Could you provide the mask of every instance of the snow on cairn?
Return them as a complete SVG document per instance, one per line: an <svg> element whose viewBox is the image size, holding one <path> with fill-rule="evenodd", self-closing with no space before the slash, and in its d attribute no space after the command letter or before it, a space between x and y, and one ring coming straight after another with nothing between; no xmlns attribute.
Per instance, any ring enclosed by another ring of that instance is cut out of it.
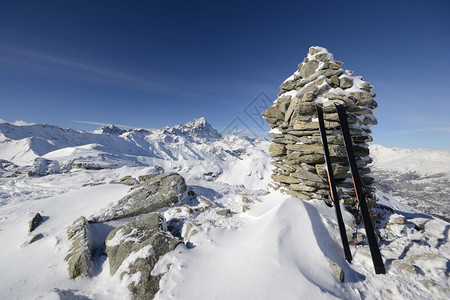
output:
<svg viewBox="0 0 450 300"><path fill-rule="evenodd" d="M320 140L319 126L316 115L315 102L323 107L328 142L333 163L333 171L336 179L340 197L344 199L345 205L356 206L356 198L354 193L342 136L339 130L339 123L334 103L343 104L346 108L354 144L354 148L367 199L371 207L375 203L373 178L369 176L370 170L368 166L371 160L367 143L372 140L370 127L378 123L372 113L378 104L372 99L376 96L371 91L373 87L359 76L353 76L353 72L342 68L342 62L334 60L333 55L324 48L315 46L310 48L307 57L298 66L298 70L281 84L278 96L273 105L262 113L272 129L268 134L272 139L272 143L269 149L272 159L272 163L275 167L272 176L274 187L304 200L328 197L329 191L324 162L323 149Z"/></svg>

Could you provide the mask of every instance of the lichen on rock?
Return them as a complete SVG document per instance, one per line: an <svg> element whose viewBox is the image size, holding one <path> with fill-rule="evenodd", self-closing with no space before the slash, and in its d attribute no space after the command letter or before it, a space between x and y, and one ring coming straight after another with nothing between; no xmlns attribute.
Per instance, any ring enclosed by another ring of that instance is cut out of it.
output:
<svg viewBox="0 0 450 300"><path fill-rule="evenodd" d="M377 103L372 99L376 96L371 91L373 87L359 76L354 76L353 72L342 68L343 63L335 60L332 54L326 48L314 46L310 47L307 57L298 66L298 70L281 84L279 94L273 105L261 114L272 128L268 135L273 139L269 150L274 168L272 178L274 187L305 200L323 198L329 194L324 163L323 151L315 107L314 103L323 107L326 132L338 188L340 196L348 205L355 205L356 199L352 186L348 163L335 107L335 103L343 104L346 108L352 136L356 158L364 187L364 191L368 199L374 199L373 179L370 175L369 165L371 161L367 142L372 141L370 126L378 124L372 110L377 107ZM369 201L370 205L374 205L374 201Z"/></svg>
<svg viewBox="0 0 450 300"><path fill-rule="evenodd" d="M68 264L69 278L74 279L82 275L86 276L90 275L92 263L93 247L93 241L92 236L89 230L89 225L87 220L85 217L81 216L73 222L73 224L67 228L67 235L68 239L72 244L71 248L68 254L65 258Z"/></svg>
<svg viewBox="0 0 450 300"><path fill-rule="evenodd" d="M116 203L103 210L91 218L92 221L98 222L102 222L130 217L137 216L155 211L155 210L167 207L182 200L187 195L187 186L183 177L176 173L165 173L161 174L155 174L144 179L140 184L133 187L133 191L129 194L121 199Z"/></svg>
<svg viewBox="0 0 450 300"><path fill-rule="evenodd" d="M134 221L118 227L111 232L106 239L106 252L109 259L111 275L113 275L117 272L120 277L127 285L132 295L132 299L152 299L159 289L159 281L162 275L153 276L151 273L160 256L161 256L174 249L181 242L168 233L162 230L163 219L159 213L150 213Z"/></svg>

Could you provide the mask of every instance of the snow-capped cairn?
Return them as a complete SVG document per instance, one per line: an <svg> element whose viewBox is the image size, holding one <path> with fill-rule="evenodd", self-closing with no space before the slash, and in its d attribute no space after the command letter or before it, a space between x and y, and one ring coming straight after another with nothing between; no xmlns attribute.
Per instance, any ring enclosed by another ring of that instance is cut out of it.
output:
<svg viewBox="0 0 450 300"><path fill-rule="evenodd" d="M367 142L372 141L370 127L378 123L372 113L378 104L372 99L376 96L371 91L373 87L359 76L354 76L352 71L342 69L342 62L334 60L333 55L324 48L315 46L309 49L308 56L298 66L298 70L281 84L279 94L273 105L262 113L271 128L269 136L273 139L269 151L273 159L271 163L275 166L272 176L274 187L305 200L328 197L329 193L324 162L324 157L316 111L314 103L321 105L323 109L328 142L339 195L347 205L355 205L356 201L341 131L334 103L343 104L346 108L354 144L354 148L367 199L370 206L374 204L373 187L373 178L369 176L370 169L366 166L371 162Z"/></svg>

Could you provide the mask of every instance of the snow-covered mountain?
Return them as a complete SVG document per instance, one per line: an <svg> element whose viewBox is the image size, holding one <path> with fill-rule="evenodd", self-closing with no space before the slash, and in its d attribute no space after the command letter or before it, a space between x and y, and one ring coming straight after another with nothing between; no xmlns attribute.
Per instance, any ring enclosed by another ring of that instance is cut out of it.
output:
<svg viewBox="0 0 450 300"><path fill-rule="evenodd" d="M417 205L426 203L433 191L426 188L437 181L443 190L448 189L449 152L390 149L379 146L370 146L374 162L371 168L378 184L376 212L379 216L376 225L387 274L375 276L362 226L342 207L347 233L352 244L353 261L350 265L344 259L334 210L320 200L303 201L267 188L272 170L267 140L230 135L222 136L202 118L186 124L158 129L142 129L126 130L110 125L91 133L38 124L20 126L0 123L0 267L0 299L130 299L129 284L140 280L141 274L133 278L110 274L109 258L103 254L103 243L96 245L91 275L69 280L65 258L73 243L67 237L67 228L80 216L96 216L107 207L113 207L135 190L138 179L163 172L176 172L185 177L189 196L174 205L157 210L163 217L168 230L183 242L176 249L161 257L150 274L162 276L155 299L446 299L450 289L449 275L450 245L448 238L448 223L423 213L407 205L416 203L409 196L416 192ZM115 228L121 225L118 220L102 224L93 224L91 235L101 241ZM28 222L37 212L43 216L43 221L32 234L28 232ZM412 189L418 175L420 188ZM141 253L135 253L128 258L136 260ZM441 212L449 205L440 201Z"/></svg>
<svg viewBox="0 0 450 300"><path fill-rule="evenodd" d="M450 222L450 151L428 150L421 149L415 150L396 148L388 148L378 145L371 145L370 150L373 161L371 168L377 188L383 192L395 196L399 196L401 201L425 213L432 214L444 219Z"/></svg>
<svg viewBox="0 0 450 300"><path fill-rule="evenodd" d="M250 138L232 135L222 137L203 117L185 124L156 130L148 129L123 130L113 125L106 126L92 133L61 128L56 126L38 124L22 126L18 126L7 123L0 123L0 158L20 166L32 165L36 158L40 157L50 160L59 162L63 169L69 169L74 166L90 166L94 168L116 168L126 166L157 166L167 170L182 172L185 177L221 177L228 182L236 183L243 180L234 176L233 168L237 167L243 175L251 175L256 180L250 180L254 186L262 187L266 185L270 177L267 159L268 141L262 138ZM250 181L246 180L247 186Z"/></svg>
<svg viewBox="0 0 450 300"><path fill-rule="evenodd" d="M203 117L187 124L168 127L158 130L137 129L133 130L123 130L113 125L106 126L92 133L60 128L56 126L38 124L22 126L18 126L7 123L0 123L0 142L2 146L0 152L0 157L20 165L31 164L34 159L39 156L57 157L61 158L61 154L76 150L82 146L86 149L89 144L93 150L113 155L118 154L125 156L143 156L164 159L198 158L203 149L191 149L191 144L211 143L220 140L221 136ZM128 163L137 162L131 158ZM53 152L66 149L57 153Z"/></svg>

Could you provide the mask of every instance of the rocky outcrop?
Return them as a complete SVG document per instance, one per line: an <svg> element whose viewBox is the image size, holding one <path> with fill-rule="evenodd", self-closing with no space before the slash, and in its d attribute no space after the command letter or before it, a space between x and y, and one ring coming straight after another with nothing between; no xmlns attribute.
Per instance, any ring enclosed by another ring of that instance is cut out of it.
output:
<svg viewBox="0 0 450 300"><path fill-rule="evenodd" d="M132 186L136 184L136 181L132 176L128 175L116 181L111 181L110 184L122 184Z"/></svg>
<svg viewBox="0 0 450 300"><path fill-rule="evenodd" d="M49 160L41 157L37 157L34 161L32 166L28 173L28 176L32 177L33 176L43 176L51 174L56 174L61 172L61 168L59 162L57 161Z"/></svg>
<svg viewBox="0 0 450 300"><path fill-rule="evenodd" d="M171 205L178 202L187 195L187 188L184 178L176 173L164 173L139 176L140 184L133 187L128 195L90 219L91 222L104 222L132 217L137 217L139 219L123 224L127 220L122 220L122 225L111 231L104 242L107 255L109 259L111 274L118 274L123 282L125 282L132 294L132 299L152 299L159 289L159 280L163 274L152 276L151 273L159 257L174 249L180 242L179 238L174 237L166 227L162 216L154 211ZM73 244L66 259L69 265L69 273L71 280L81 275L90 275L94 245L102 244L103 240L94 240L99 238L90 234L88 221L84 217L80 217L67 229L68 239ZM130 176L125 176L116 183L133 184L137 181ZM181 232L182 222L178 219L172 222ZM171 228L175 232L177 228Z"/></svg>
<svg viewBox="0 0 450 300"><path fill-rule="evenodd" d="M37 228L44 220L42 216L38 213L36 213L36 214L29 222L29 232L31 232Z"/></svg>
<svg viewBox="0 0 450 300"><path fill-rule="evenodd" d="M345 274L343 268L338 264L330 260L328 260L329 265L335 278L340 281L343 282L345 281Z"/></svg>
<svg viewBox="0 0 450 300"><path fill-rule="evenodd" d="M321 105L323 109L328 142L339 194L344 200L347 205L354 205L356 200L352 184L342 136L334 103L339 103L345 106L348 114L354 145L355 152L366 195L370 206L374 204L373 187L373 178L369 176L370 170L367 165L371 162L367 142L372 141L370 127L378 123L371 112L377 107L370 83L366 82L359 76L353 76L353 72L342 68L342 62L333 59L333 55L324 48L318 47L310 47L307 58L298 65L298 70L280 85L280 92L272 107L265 110L262 114L272 128L268 135L272 138L272 143L269 149L272 159L271 163L275 166L272 177L274 187L291 194L304 200L315 198L326 198L329 194L324 166L324 158L316 112L314 103Z"/></svg>
<svg viewBox="0 0 450 300"><path fill-rule="evenodd" d="M158 209L166 207L178 202L184 197L187 192L187 187L184 178L180 175L176 173L165 173L161 174L154 174L150 175L140 184L134 187L134 191L120 200L114 205L101 212L98 216L93 217L92 220L96 222L101 222L118 219L136 216L152 212Z"/></svg>
<svg viewBox="0 0 450 300"><path fill-rule="evenodd" d="M128 288L132 294L132 299L152 299L159 289L159 281L162 275L152 276L151 273L159 257L174 249L181 242L162 230L163 219L159 213L150 213L136 220L121 226L112 231L108 236L106 240L106 252L109 258L111 274L113 275L117 272L122 280L128 284Z"/></svg>
<svg viewBox="0 0 450 300"><path fill-rule="evenodd" d="M73 244L68 254L65 258L69 265L68 269L70 278L74 279L82 275L88 276L91 270L93 250L93 244L92 237L89 230L89 226L87 221L85 217L81 216L73 222L73 224L67 228L67 232L68 240Z"/></svg>

